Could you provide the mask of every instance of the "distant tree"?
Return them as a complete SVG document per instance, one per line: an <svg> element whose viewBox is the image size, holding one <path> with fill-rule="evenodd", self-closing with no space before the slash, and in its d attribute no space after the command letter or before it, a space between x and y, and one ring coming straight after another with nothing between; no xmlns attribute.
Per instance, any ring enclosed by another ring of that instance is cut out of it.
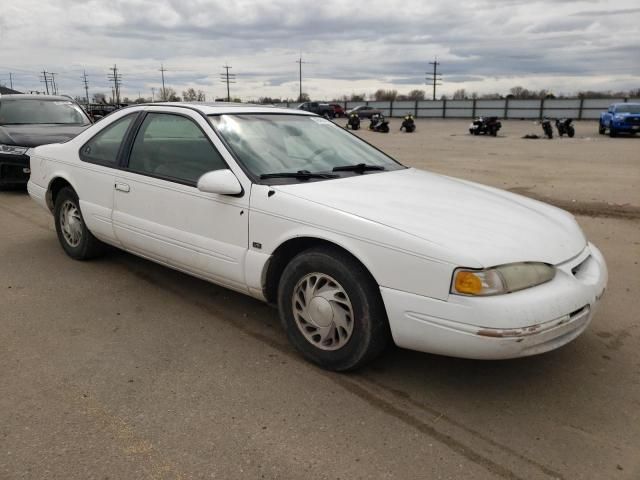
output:
<svg viewBox="0 0 640 480"><path fill-rule="evenodd" d="M416 89L411 91L410 91L407 97L408 100L412 100L416 101L425 100L425 96L426 94L424 90Z"/></svg>
<svg viewBox="0 0 640 480"><path fill-rule="evenodd" d="M349 101L356 102L360 102L365 101L366 95L367 94L359 94L353 93L346 99Z"/></svg>
<svg viewBox="0 0 640 480"><path fill-rule="evenodd" d="M107 103L106 99L106 95L103 93L94 93L92 97L93 103L101 104L105 104Z"/></svg>
<svg viewBox="0 0 640 480"><path fill-rule="evenodd" d="M463 100L467 98L466 91L465 89L458 89L453 93L452 98L454 100Z"/></svg>
<svg viewBox="0 0 640 480"><path fill-rule="evenodd" d="M192 102L197 100L197 94L194 88L189 88L181 93L184 101L187 102Z"/></svg>
<svg viewBox="0 0 640 480"><path fill-rule="evenodd" d="M242 101L239 97L235 97L231 99L231 102L236 103L242 103Z"/></svg>
<svg viewBox="0 0 640 480"><path fill-rule="evenodd" d="M444 95L441 95L440 100L443 101L448 99L447 95L446 94L442 94Z"/></svg>
<svg viewBox="0 0 640 480"><path fill-rule="evenodd" d="M138 97L132 102L137 104L146 103L151 103L151 98Z"/></svg>
<svg viewBox="0 0 640 480"><path fill-rule="evenodd" d="M166 87L164 88L160 88L159 97L161 101L167 101L178 102L180 101L180 97L179 97L174 89L170 87Z"/></svg>
<svg viewBox="0 0 640 480"><path fill-rule="evenodd" d="M497 93L485 93L487 94L483 94L478 98L483 99L501 99L503 98L501 94Z"/></svg>
<svg viewBox="0 0 640 480"><path fill-rule="evenodd" d="M122 103L127 104L133 103L129 97L124 97L121 101Z"/></svg>
<svg viewBox="0 0 640 480"><path fill-rule="evenodd" d="M373 100L378 101L394 101L398 95L397 90L392 90L378 89L373 95Z"/></svg>
<svg viewBox="0 0 640 480"><path fill-rule="evenodd" d="M475 100L476 99L478 98L478 93L476 92L472 92L470 96L470 98Z"/></svg>
<svg viewBox="0 0 640 480"><path fill-rule="evenodd" d="M282 99L278 98L265 97L261 97L258 99L258 103L263 104L275 104L282 103Z"/></svg>
<svg viewBox="0 0 640 480"><path fill-rule="evenodd" d="M310 98L310 97L307 93L303 92L298 97L297 101L300 102L307 102L311 101Z"/></svg>
<svg viewBox="0 0 640 480"><path fill-rule="evenodd" d="M206 95L202 90L198 90L196 93L196 101L201 102L207 101L206 100Z"/></svg>

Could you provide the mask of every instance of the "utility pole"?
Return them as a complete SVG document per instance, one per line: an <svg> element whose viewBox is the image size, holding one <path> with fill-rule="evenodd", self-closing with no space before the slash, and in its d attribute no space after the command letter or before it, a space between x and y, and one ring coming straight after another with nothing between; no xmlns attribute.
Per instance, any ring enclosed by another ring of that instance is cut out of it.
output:
<svg viewBox="0 0 640 480"><path fill-rule="evenodd" d="M13 88L12 77L12 73L10 72L9 71L10 87L12 90Z"/></svg>
<svg viewBox="0 0 640 480"><path fill-rule="evenodd" d="M437 56L433 62L429 62L430 65L433 65L433 73L426 73L427 77L426 78L426 84L432 83L433 87L433 95L432 99L436 101L436 86L442 85L442 83L437 83L442 81L442 74L437 72L437 67L441 64L437 60Z"/></svg>
<svg viewBox="0 0 640 480"><path fill-rule="evenodd" d="M303 63L307 63L302 60L302 56L300 55L299 59L295 62L299 64L299 101L302 102L302 65Z"/></svg>
<svg viewBox="0 0 640 480"><path fill-rule="evenodd" d="M88 83L86 72L86 71L83 70L83 81L86 97L86 102L88 108L90 102L89 102Z"/></svg>
<svg viewBox="0 0 640 480"><path fill-rule="evenodd" d="M226 83L227 93L227 102L230 102L230 84L232 83L236 83L235 80L235 74L230 74L229 71L232 67L225 64L223 67L225 70L225 72L221 73L221 81L222 83Z"/></svg>
<svg viewBox="0 0 640 480"><path fill-rule="evenodd" d="M115 67L108 69L112 71L112 73L108 75L108 80L113 82L113 89L112 87L114 102L118 106L120 103L120 90L122 75L118 71L117 65L115 63L114 66Z"/></svg>
<svg viewBox="0 0 640 480"><path fill-rule="evenodd" d="M48 72L45 71L47 70L43 70L42 73L43 74L42 78L41 83L45 83L46 90L46 94L49 95L49 86L48 79L49 81Z"/></svg>
<svg viewBox="0 0 640 480"><path fill-rule="evenodd" d="M166 69L165 70L162 63L159 71L161 72L162 82L162 88L160 98L163 102L168 100L167 98L165 86L164 73Z"/></svg>
<svg viewBox="0 0 640 480"><path fill-rule="evenodd" d="M49 73L52 87L52 93L55 95L59 94L58 93L57 84L56 86L55 79L55 75L57 75L57 73Z"/></svg>
<svg viewBox="0 0 640 480"><path fill-rule="evenodd" d="M151 87L152 95L152 103L154 103L155 99L155 88L153 87Z"/></svg>

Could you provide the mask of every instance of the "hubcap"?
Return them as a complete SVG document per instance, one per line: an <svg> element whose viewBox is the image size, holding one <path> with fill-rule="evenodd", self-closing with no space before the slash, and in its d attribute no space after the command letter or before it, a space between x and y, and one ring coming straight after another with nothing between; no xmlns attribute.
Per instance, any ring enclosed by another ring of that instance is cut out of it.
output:
<svg viewBox="0 0 640 480"><path fill-rule="evenodd" d="M63 236L68 244L72 247L76 247L79 245L82 238L82 219L78 208L71 200L66 200L62 206L60 216L60 225Z"/></svg>
<svg viewBox="0 0 640 480"><path fill-rule="evenodd" d="M298 328L308 342L323 350L336 350L344 346L351 337L353 330L353 310L350 300L343 287L334 279L328 275L316 272L304 276L296 285L293 291L292 302L293 313Z"/></svg>

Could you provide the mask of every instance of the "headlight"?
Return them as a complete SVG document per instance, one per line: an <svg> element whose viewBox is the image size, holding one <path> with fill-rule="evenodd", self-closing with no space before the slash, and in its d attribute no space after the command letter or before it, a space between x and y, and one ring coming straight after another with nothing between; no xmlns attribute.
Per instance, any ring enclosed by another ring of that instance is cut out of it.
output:
<svg viewBox="0 0 640 480"><path fill-rule="evenodd" d="M0 154L18 155L22 155L26 153L29 148L27 147L8 145L0 144Z"/></svg>
<svg viewBox="0 0 640 480"><path fill-rule="evenodd" d="M626 116L619 115L615 115L614 118L615 121L624 121L625 117Z"/></svg>
<svg viewBox="0 0 640 480"><path fill-rule="evenodd" d="M510 293L547 282L553 279L556 271L554 267L543 263L524 262L505 265L485 270L476 270L461 268L455 269L450 293L463 295L482 296Z"/></svg>

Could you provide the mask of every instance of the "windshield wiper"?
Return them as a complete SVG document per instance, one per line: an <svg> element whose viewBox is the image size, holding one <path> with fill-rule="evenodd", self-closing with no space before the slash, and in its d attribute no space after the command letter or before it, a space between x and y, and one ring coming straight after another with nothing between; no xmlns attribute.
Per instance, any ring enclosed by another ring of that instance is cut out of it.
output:
<svg viewBox="0 0 640 480"><path fill-rule="evenodd" d="M335 175L327 173L313 173L307 170L300 170L296 172L289 172L271 173L261 174L259 179L278 178L294 178L302 180L306 180L314 178L330 179L331 178L338 178L338 175Z"/></svg>
<svg viewBox="0 0 640 480"><path fill-rule="evenodd" d="M342 171L351 171L362 174L366 171L378 171L385 170L384 166L375 165L371 165L363 163L353 165L337 166L331 170L335 172Z"/></svg>

